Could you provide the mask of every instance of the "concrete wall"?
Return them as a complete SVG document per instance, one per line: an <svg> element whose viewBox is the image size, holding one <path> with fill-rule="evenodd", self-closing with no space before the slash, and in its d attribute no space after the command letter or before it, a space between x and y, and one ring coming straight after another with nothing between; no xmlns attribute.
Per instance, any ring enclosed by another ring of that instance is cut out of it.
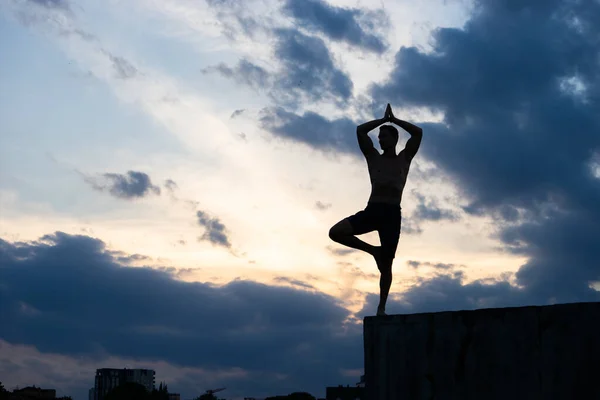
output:
<svg viewBox="0 0 600 400"><path fill-rule="evenodd" d="M600 399L600 303L573 303L560 305L507 308L370 317L364 318L364 343L366 400L495 400L543 400Z"/></svg>

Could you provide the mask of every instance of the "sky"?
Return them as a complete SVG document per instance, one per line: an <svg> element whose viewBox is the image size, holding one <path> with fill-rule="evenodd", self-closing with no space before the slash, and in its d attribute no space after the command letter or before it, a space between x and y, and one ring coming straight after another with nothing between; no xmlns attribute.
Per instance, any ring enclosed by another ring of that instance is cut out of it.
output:
<svg viewBox="0 0 600 400"><path fill-rule="evenodd" d="M0 381L9 389L35 384L84 400L97 368L150 368L185 400L219 386L228 400L305 391L324 398L325 386L354 385L363 373L362 320L376 311L379 276L372 256L334 244L327 235L332 224L366 207L370 189L366 164L356 141L355 126L383 115L388 102L397 117L423 127L422 145L412 164L402 202L402 229L387 312L394 314L591 301L600 301L600 116L600 2L592 0L403 1L295 0L3 0L0 5ZM410 136L401 130L398 152ZM376 232L361 238L378 245Z"/></svg>

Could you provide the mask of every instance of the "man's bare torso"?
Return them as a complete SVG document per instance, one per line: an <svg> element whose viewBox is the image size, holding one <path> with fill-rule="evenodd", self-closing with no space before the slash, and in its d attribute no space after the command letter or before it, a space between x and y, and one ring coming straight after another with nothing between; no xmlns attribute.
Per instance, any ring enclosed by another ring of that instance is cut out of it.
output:
<svg viewBox="0 0 600 400"><path fill-rule="evenodd" d="M372 188L369 202L374 202L392 204L400 204L404 187L410 167L410 161L407 160L403 151L395 156L387 156L377 153L373 153L366 157L370 178Z"/></svg>

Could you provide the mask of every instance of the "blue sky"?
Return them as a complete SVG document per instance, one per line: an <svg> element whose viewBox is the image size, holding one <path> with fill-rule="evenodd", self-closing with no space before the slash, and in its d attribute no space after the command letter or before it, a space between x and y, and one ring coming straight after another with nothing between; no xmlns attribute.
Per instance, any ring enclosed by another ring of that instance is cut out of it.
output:
<svg viewBox="0 0 600 400"><path fill-rule="evenodd" d="M355 125L382 116L388 101L397 116L424 127L424 139L411 168L403 200L403 230L396 258L388 313L406 313L600 300L600 207L600 134L598 65L600 4L590 1L383 1L379 3L311 0L190 1L9 0L0 4L0 317L0 376L6 388L37 384L84 400L97 367L151 368L186 399L212 388L225 387L228 399L306 391L323 397L325 386L356 383L363 372L362 318L375 312L379 279L373 259L329 241L329 226L364 207L370 191L366 165L356 142ZM377 243L377 234L367 234L365 240ZM399 150L409 137L401 132Z"/></svg>

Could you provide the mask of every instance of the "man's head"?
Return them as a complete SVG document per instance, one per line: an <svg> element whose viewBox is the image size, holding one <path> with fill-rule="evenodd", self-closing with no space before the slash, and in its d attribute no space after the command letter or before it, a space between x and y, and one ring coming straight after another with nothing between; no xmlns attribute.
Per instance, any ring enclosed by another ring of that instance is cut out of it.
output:
<svg viewBox="0 0 600 400"><path fill-rule="evenodd" d="M395 149L396 145L397 145L398 139L399 134L397 129L393 126L389 125L384 125L380 127L380 131L378 136L380 145L383 150L391 149Z"/></svg>

